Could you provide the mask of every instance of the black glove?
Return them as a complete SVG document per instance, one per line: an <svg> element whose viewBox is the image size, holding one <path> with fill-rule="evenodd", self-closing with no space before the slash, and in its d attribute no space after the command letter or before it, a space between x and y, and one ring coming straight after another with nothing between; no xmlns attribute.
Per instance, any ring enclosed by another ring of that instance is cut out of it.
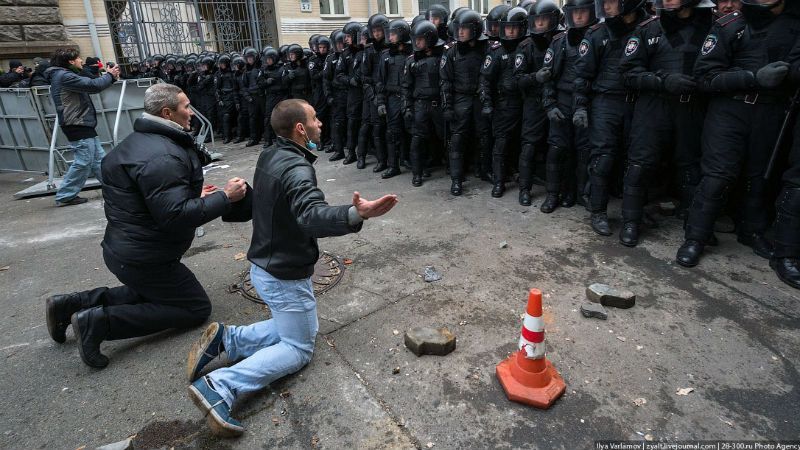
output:
<svg viewBox="0 0 800 450"><path fill-rule="evenodd" d="M294 70L290 70L288 71L287 72L287 77L290 81L291 80L295 79L296 75L295 71Z"/></svg>
<svg viewBox="0 0 800 450"><path fill-rule="evenodd" d="M545 67L537 71L535 75L536 81L542 84L550 80L552 76L552 73L550 69L546 67Z"/></svg>
<svg viewBox="0 0 800 450"><path fill-rule="evenodd" d="M413 120L413 111L410 109L408 108L403 111L403 115L405 120L409 121Z"/></svg>
<svg viewBox="0 0 800 450"><path fill-rule="evenodd" d="M664 89L671 94L688 94L694 92L697 86L697 85L693 77L684 74L676 73L668 74L664 81Z"/></svg>
<svg viewBox="0 0 800 450"><path fill-rule="evenodd" d="M224 107L224 102L222 101L218 101L218 106L223 107Z"/></svg>
<svg viewBox="0 0 800 450"><path fill-rule="evenodd" d="M354 87L358 87L358 81L355 77L351 77L349 80L349 82L350 86Z"/></svg>
<svg viewBox="0 0 800 450"><path fill-rule="evenodd" d="M274 78L267 78L266 80L266 84L268 85L272 85L274 82Z"/></svg>
<svg viewBox="0 0 800 450"><path fill-rule="evenodd" d="M565 115L562 112L558 107L554 107L547 111L547 115L548 119L552 122L560 122L565 119Z"/></svg>
<svg viewBox="0 0 800 450"><path fill-rule="evenodd" d="M448 122L452 122L454 120L455 116L454 111L453 109L448 107L443 110L443 116L444 120Z"/></svg>
<svg viewBox="0 0 800 450"><path fill-rule="evenodd" d="M588 114L586 108L577 108L574 112L572 120L574 125L578 127L584 128L588 128Z"/></svg>
<svg viewBox="0 0 800 450"><path fill-rule="evenodd" d="M236 103L235 105L235 109L238 111L240 111L241 107L241 104L240 103Z"/></svg>
<svg viewBox="0 0 800 450"><path fill-rule="evenodd" d="M377 112L380 117L385 117L387 114L387 110L385 105L378 105L377 108Z"/></svg>
<svg viewBox="0 0 800 450"><path fill-rule="evenodd" d="M788 63L781 61L777 61L768 64L758 70L756 74L756 79L758 86L766 88L774 88L780 85L789 73L790 66Z"/></svg>
<svg viewBox="0 0 800 450"><path fill-rule="evenodd" d="M487 105L488 106L484 106L481 110L481 114L485 117L490 118L493 113L493 109L492 107Z"/></svg>

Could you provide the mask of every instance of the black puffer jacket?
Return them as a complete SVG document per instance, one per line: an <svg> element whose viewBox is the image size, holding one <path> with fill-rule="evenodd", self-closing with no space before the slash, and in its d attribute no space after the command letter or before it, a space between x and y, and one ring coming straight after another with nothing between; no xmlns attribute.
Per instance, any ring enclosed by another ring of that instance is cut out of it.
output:
<svg viewBox="0 0 800 450"><path fill-rule="evenodd" d="M279 279L294 280L311 277L319 254L316 238L338 236L360 231L362 223L354 226L349 225L348 216L349 205L329 207L322 192L317 186L316 176L312 164L317 156L290 140L279 137L276 143L263 151L259 156L254 177L252 205L258 205L252 210L253 234L247 257L250 261Z"/></svg>
<svg viewBox="0 0 800 450"><path fill-rule="evenodd" d="M196 228L226 213L230 208L230 201L221 190L200 199L203 182L202 164L194 141L190 134L153 120L138 118L134 124L134 132L126 138L102 160L103 191L105 212L108 221L102 246L119 260L132 265L158 265L178 260L191 245Z"/></svg>

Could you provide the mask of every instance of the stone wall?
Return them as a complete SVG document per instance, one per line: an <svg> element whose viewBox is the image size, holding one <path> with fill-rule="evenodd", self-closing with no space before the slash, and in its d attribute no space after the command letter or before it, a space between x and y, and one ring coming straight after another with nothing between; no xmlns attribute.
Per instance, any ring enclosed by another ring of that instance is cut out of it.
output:
<svg viewBox="0 0 800 450"><path fill-rule="evenodd" d="M26 62L36 56L49 57L55 48L71 45L67 38L59 8L59 0L0 0L0 59L3 63L2 70L7 70L7 61L11 59L20 59Z"/></svg>

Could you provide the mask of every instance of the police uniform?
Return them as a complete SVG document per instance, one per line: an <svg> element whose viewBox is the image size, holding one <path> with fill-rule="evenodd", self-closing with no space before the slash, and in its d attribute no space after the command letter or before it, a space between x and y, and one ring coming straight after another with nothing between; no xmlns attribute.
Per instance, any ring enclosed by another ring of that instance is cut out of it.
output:
<svg viewBox="0 0 800 450"><path fill-rule="evenodd" d="M399 46L393 45L381 52L381 58L378 68L378 74L376 84L376 98L378 106L383 106L386 111L386 130L387 170L382 174L382 178L389 178L400 173L400 160L405 138L405 130L403 112L402 81L404 76L405 64L411 50L410 45L404 43L401 51Z"/></svg>
<svg viewBox="0 0 800 450"><path fill-rule="evenodd" d="M339 86L345 88L347 93L346 108L347 126L346 141L345 146L347 153L346 157L343 163L348 164L356 161L356 147L358 143L358 134L361 124L363 108L363 90L361 84L360 69L360 65L362 61L361 54L362 50L354 46L344 49L338 61L335 72L335 78Z"/></svg>
<svg viewBox="0 0 800 450"><path fill-rule="evenodd" d="M386 141L385 143L386 128L385 121L378 116L376 96L376 81L380 67L381 55L385 48L384 40L377 41L366 47L362 53L361 75L364 97L362 123L359 131L358 148L358 167L363 169L366 152L371 140L375 150L375 155L377 159L377 163L372 172L379 172L387 169Z"/></svg>

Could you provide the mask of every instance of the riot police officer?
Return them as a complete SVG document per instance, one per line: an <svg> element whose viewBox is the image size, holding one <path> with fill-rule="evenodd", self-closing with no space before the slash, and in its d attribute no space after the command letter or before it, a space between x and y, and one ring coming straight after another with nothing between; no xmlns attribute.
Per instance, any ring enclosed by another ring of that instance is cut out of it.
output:
<svg viewBox="0 0 800 450"><path fill-rule="evenodd" d="M500 35L500 22L506 13L511 7L507 5L503 4L492 8L485 18L485 33L489 39L489 43L494 47L494 44L499 43Z"/></svg>
<svg viewBox="0 0 800 450"><path fill-rule="evenodd" d="M273 144L277 136L271 126L271 117L272 111L277 104L288 97L289 87L289 81L287 75L284 71L285 64L281 63L279 52L272 48L265 52L263 60L263 64L258 83L260 87L264 90L265 96L264 106L261 119L264 125L265 146L269 146ZM302 56L302 49L297 45L296 50L300 50L300 56ZM300 70L307 74L307 70L301 68ZM306 81L305 86L310 86Z"/></svg>
<svg viewBox="0 0 800 450"><path fill-rule="evenodd" d="M264 87L261 81L261 69L257 50L253 48L246 48L243 53L246 63L246 74L245 78L247 82L246 89L242 92L249 114L249 119L250 139L245 145L248 147L257 145L260 141L264 131L265 101Z"/></svg>
<svg viewBox="0 0 800 450"><path fill-rule="evenodd" d="M210 56L205 56L200 61L198 70L195 79L194 87L196 99L195 105L202 115L212 124L212 128L217 129L217 107L216 96L214 88L214 76L213 72L214 66L214 59Z"/></svg>
<svg viewBox="0 0 800 450"><path fill-rule="evenodd" d="M436 28L439 38L445 42L449 39L448 34L448 18L450 14L449 10L444 6L440 4L432 4L425 13L425 19L433 23ZM412 31L413 33L413 26Z"/></svg>
<svg viewBox="0 0 800 450"><path fill-rule="evenodd" d="M627 87L637 90L640 94L635 106L624 185L622 209L623 223L619 238L623 245L632 247L637 245L649 180L654 178L665 153L671 153L676 185L680 191L681 208L687 208L700 178L700 142L706 106L705 100L697 88L692 71L702 42L713 22L712 3L708 0L656 0L654 6L660 14L641 23L626 44L621 69Z"/></svg>
<svg viewBox="0 0 800 450"><path fill-rule="evenodd" d="M311 79L312 91L310 104L314 107L317 116L323 124L321 136L322 150L327 152L331 145L331 132L330 112L323 86L323 69L327 58L331 49L331 40L327 37L318 35L314 43L316 50L315 55L308 61L308 67Z"/></svg>
<svg viewBox="0 0 800 450"><path fill-rule="evenodd" d="M541 79L548 79L543 89L543 104L549 120L548 148L546 167L546 186L547 196L539 209L547 214L555 210L560 197L562 206L567 207L576 200L584 206L588 206L583 193L587 186L589 156L588 129L574 125L572 121L574 84L576 75L575 67L579 57L579 46L588 28L596 23L595 4L594 0L567 0L564 6L564 12L567 31L556 35L544 57L542 69L538 72Z"/></svg>
<svg viewBox="0 0 800 450"><path fill-rule="evenodd" d="M361 76L364 93L364 120L359 131L358 156L357 168L361 169L365 168L365 155L371 138L375 150L377 163L372 172L382 172L387 168L386 159L386 144L385 140L386 128L384 119L378 115L376 96L376 82L380 66L381 54L386 47L385 40L385 28L389 22L384 14L375 14L369 18L367 28L372 43L363 51L363 60L361 68Z"/></svg>
<svg viewBox="0 0 800 450"><path fill-rule="evenodd" d="M400 174L400 159L404 142L405 133L403 111L402 82L404 77L405 63L412 51L411 40L411 30L408 24L402 19L396 19L387 24L386 33L389 47L381 52L376 83L376 97L378 115L386 119L387 170L380 177L387 179Z"/></svg>
<svg viewBox="0 0 800 450"><path fill-rule="evenodd" d="M528 28L527 11L520 7L513 7L505 13L499 24L500 36L500 43L493 46L486 57L481 72L479 89L482 105L482 113L485 119L491 119L494 141L492 156L493 186L491 196L497 198L502 197L505 190L506 159L512 152L512 145L519 140L522 100L514 73L517 47L525 38Z"/></svg>
<svg viewBox="0 0 800 450"><path fill-rule="evenodd" d="M577 63L574 95L575 109L572 120L576 126L588 128L591 148L591 159L589 168L591 227L597 233L604 236L611 235L607 214L610 184L614 167L626 150L635 99L635 94L626 88L619 73L619 67L628 39L638 24L648 18L644 10L644 0L596 0L596 15L606 20L590 27L578 48L579 58Z"/></svg>
<svg viewBox="0 0 800 450"><path fill-rule="evenodd" d="M767 183L763 176L770 153L778 134L791 93L791 86L785 81L789 71L788 56L800 32L798 13L784 0L744 0L741 12L732 13L717 20L702 44L694 72L704 90L717 93L709 102L702 139L701 179L690 206L685 233L685 241L677 253L677 263L687 267L695 266L712 236L714 223L723 206L726 194L741 173L744 185L737 221L737 240L753 249L756 254L765 258L773 257L773 246L763 235L768 225L767 210Z"/></svg>
<svg viewBox="0 0 800 450"><path fill-rule="evenodd" d="M309 102L311 98L311 81L310 74L305 57L303 49L297 44L293 44L288 47L287 52L289 62L283 66L282 78L289 98L302 99ZM271 116L271 112L266 113ZM269 99L267 108L269 108Z"/></svg>
<svg viewBox="0 0 800 450"><path fill-rule="evenodd" d="M443 115L450 127L449 163L451 180L451 195L458 196L462 194L463 188L465 157L472 156L472 163L479 176L485 176L490 172L491 150L491 130L489 121L482 117L480 113L482 107L478 93L480 73L487 49L488 38L483 32L483 22L478 12L471 10L465 10L459 16L454 32L456 44L447 50L442 59L440 73L442 84ZM470 155L469 148L478 155Z"/></svg>
<svg viewBox="0 0 800 450"><path fill-rule="evenodd" d="M514 62L516 80L524 98L521 128L521 147L519 159L519 204L525 206L530 206L533 177L533 165L536 149L546 142L548 127L548 118L542 104L542 89L549 76L548 72L538 73L543 67L545 55L554 35L558 30L563 18L562 12L552 0L542 0L529 6L528 23L528 32L531 36L519 45ZM542 212L553 212L558 201L559 186L547 185L548 195L541 207ZM547 172L553 172L557 166L546 165ZM567 202L574 204L574 199ZM551 195L554 190L556 195Z"/></svg>
<svg viewBox="0 0 800 450"><path fill-rule="evenodd" d="M236 102L236 108L238 113L237 120L237 138L233 143L240 143L245 141L250 135L249 124L249 104L246 100L247 92L247 65L243 56L237 56L233 58L232 63L235 70L234 74L237 87L236 91L237 95Z"/></svg>
<svg viewBox="0 0 800 450"><path fill-rule="evenodd" d="M443 140L444 125L442 116L439 66L443 51L444 40L440 39L435 25L426 20L418 23L412 30L411 36L414 54L406 60L402 87L404 102L404 117L412 126L412 136L410 152L412 171L412 185L418 187L422 185L422 179L430 153L429 142L434 137Z"/></svg>
<svg viewBox="0 0 800 450"><path fill-rule="evenodd" d="M234 138L234 130L236 118L236 106L238 93L237 92L238 88L235 76L231 69L231 59L230 55L224 54L219 57L218 63L218 70L215 74L214 81L217 104L218 115L222 125L223 139L223 144L229 144Z"/></svg>
<svg viewBox="0 0 800 450"><path fill-rule="evenodd" d="M345 159L345 151L344 147L347 135L347 103L349 87L349 82L334 75L339 64L345 49L345 35L343 31L335 31L333 40L334 50L327 60L323 71L324 86L327 92L328 103L332 108L332 130L333 154L329 160L334 161Z"/></svg>
<svg viewBox="0 0 800 450"><path fill-rule="evenodd" d="M343 30L346 47L339 58L335 73L336 79L341 86L348 86L347 93L347 112L346 157L342 163L349 164L357 161L356 152L358 134L362 117L363 90L361 86L360 69L361 59L360 54L363 50L360 44L360 38L362 26L359 22L350 22L344 26Z"/></svg>

